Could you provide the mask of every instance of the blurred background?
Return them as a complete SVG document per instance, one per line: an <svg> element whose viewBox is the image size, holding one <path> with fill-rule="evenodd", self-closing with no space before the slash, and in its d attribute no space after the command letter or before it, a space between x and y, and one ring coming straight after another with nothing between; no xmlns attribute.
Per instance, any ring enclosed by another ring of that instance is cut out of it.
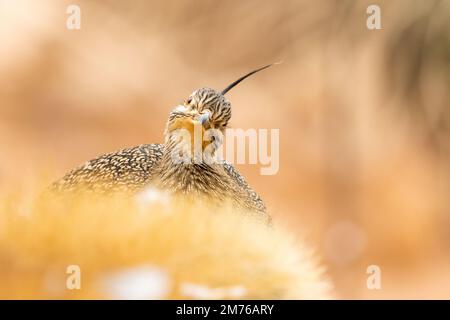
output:
<svg viewBox="0 0 450 320"><path fill-rule="evenodd" d="M162 142L165 123L170 110L198 87L206 86L221 89L241 75L259 66L281 60L285 62L244 82L228 94L233 106L232 128L280 128L280 171L274 176L260 176L258 165L238 165L239 169L264 199L277 224L287 226L299 238L314 246L326 266L339 298L450 298L450 1L376 1L381 9L381 30L368 30L366 9L373 1L260 1L112 1L0 0L0 191L5 192L18 185L27 193L44 176L47 182L57 179L74 166L103 153L138 144ZM382 273L382 290L369 290L366 286L368 265L379 265ZM66 9L71 3L81 7L81 30L68 30Z"/></svg>

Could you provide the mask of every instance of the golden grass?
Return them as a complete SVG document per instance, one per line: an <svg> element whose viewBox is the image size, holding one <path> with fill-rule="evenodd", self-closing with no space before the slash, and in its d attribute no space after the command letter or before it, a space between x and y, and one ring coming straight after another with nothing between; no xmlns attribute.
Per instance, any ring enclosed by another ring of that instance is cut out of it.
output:
<svg viewBox="0 0 450 320"><path fill-rule="evenodd" d="M232 213L226 209L214 212L197 204L172 203L168 204L158 200L146 203L116 198L90 198L78 196L68 199L37 198L29 201L27 207L19 206L24 200L17 197L4 198L0 204L0 298L45 299L154 298L168 299L211 298L301 299L330 298L330 285L322 276L322 270L315 261L310 251L296 241L286 231L268 227L256 219ZM81 272L81 289L70 290L66 288L66 281L69 276L65 271L69 265L79 265Z"/></svg>

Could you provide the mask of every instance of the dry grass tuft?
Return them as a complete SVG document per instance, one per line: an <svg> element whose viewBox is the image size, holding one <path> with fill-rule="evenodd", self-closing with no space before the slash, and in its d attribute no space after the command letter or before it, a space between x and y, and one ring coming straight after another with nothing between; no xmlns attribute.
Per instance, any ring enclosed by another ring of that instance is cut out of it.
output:
<svg viewBox="0 0 450 320"><path fill-rule="evenodd" d="M78 299L83 298L139 298L150 299L207 298L306 299L330 297L330 285L322 277L322 272L309 250L299 244L285 232L276 228L271 228L254 219L235 214L227 210L212 212L204 207L179 203L166 204L158 201L147 203L115 198L92 199L81 197L66 199L33 199L26 208L16 205L23 201L15 196L0 201L0 298ZM81 290L69 290L65 287L70 274L66 272L68 265L79 265L81 272Z"/></svg>

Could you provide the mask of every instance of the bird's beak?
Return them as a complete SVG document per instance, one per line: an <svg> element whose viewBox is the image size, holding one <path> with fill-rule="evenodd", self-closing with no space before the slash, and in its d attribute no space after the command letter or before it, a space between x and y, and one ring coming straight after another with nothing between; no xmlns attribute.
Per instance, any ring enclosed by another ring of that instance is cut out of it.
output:
<svg viewBox="0 0 450 320"><path fill-rule="evenodd" d="M201 128L203 131L206 130L210 120L211 120L211 113L208 109L201 113L201 114L196 111L187 112L185 117L178 118L168 124L168 129L167 127L168 132L174 131L178 129L186 129L193 133L194 128Z"/></svg>
<svg viewBox="0 0 450 320"><path fill-rule="evenodd" d="M199 123L202 125L206 124L210 119L211 118L211 114L209 110L205 110L204 113L201 114L198 119Z"/></svg>

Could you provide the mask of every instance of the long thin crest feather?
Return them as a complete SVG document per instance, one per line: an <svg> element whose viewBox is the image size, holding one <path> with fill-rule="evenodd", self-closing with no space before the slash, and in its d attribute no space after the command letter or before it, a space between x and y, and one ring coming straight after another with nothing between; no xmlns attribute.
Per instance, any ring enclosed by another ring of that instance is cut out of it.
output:
<svg viewBox="0 0 450 320"><path fill-rule="evenodd" d="M224 89L222 90L221 94L224 95L230 90L242 81L248 77L271 66L274 65L282 63L280 62L276 62L262 67L252 71L241 77L229 85Z"/></svg>

